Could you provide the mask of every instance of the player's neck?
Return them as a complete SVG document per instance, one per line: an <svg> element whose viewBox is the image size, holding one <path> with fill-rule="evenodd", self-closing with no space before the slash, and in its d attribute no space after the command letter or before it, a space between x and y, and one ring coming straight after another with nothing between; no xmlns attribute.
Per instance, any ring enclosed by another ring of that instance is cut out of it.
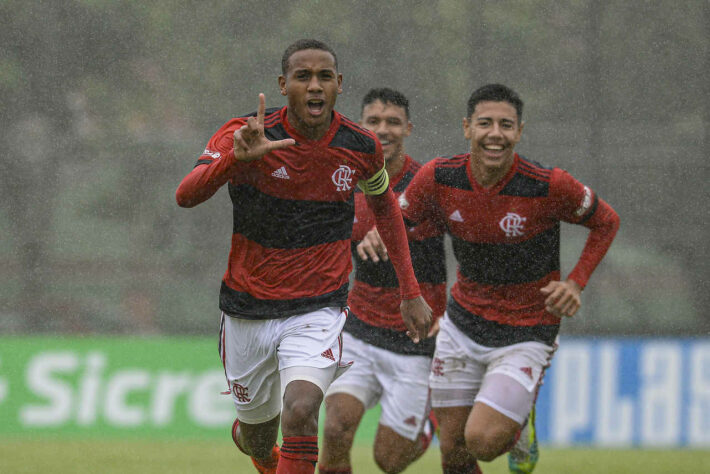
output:
<svg viewBox="0 0 710 474"><path fill-rule="evenodd" d="M405 163L405 155L403 150L395 156L390 159L386 161L385 168L387 173L390 178L400 173Z"/></svg>
<svg viewBox="0 0 710 474"><path fill-rule="evenodd" d="M318 141L326 135L330 128L333 119L331 114L330 118L324 123L314 127L309 126L302 121L294 114L292 115L288 109L287 111L287 119L289 123L298 134L310 141Z"/></svg>
<svg viewBox="0 0 710 474"><path fill-rule="evenodd" d="M501 167L495 167L487 166L473 156L472 156L469 164L472 175L479 185L484 188L489 188L494 186L504 178L510 170L512 166L512 162L508 163Z"/></svg>

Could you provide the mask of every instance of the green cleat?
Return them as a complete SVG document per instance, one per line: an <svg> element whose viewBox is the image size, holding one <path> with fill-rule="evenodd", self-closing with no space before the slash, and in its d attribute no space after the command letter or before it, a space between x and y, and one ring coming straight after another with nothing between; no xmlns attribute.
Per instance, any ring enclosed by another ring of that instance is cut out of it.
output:
<svg viewBox="0 0 710 474"><path fill-rule="evenodd" d="M520 436L517 442L508 454L508 464L510 473L517 474L528 474L532 473L539 458L539 452L535 426L535 407L533 406L526 425L521 430Z"/></svg>

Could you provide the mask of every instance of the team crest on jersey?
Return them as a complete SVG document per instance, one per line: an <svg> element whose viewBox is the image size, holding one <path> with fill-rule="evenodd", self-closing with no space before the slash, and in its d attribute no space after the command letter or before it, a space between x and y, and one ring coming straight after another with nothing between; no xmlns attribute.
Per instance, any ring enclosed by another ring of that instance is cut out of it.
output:
<svg viewBox="0 0 710 474"><path fill-rule="evenodd" d="M203 155L211 156L213 159L217 159L221 158L221 153L217 151L213 151L206 148L203 153Z"/></svg>
<svg viewBox="0 0 710 474"><path fill-rule="evenodd" d="M577 217L581 216L588 211L592 203L592 193L590 188L584 185L584 196L579 208L574 212Z"/></svg>
<svg viewBox="0 0 710 474"><path fill-rule="evenodd" d="M515 237L522 236L524 227L523 224L526 220L526 218L512 212L508 212L506 215L499 223L500 228L504 231L507 237Z"/></svg>
<svg viewBox="0 0 710 474"><path fill-rule="evenodd" d="M345 165L341 165L333 174L331 178L333 183L336 185L337 191L349 191L352 187L352 175L354 174L354 170Z"/></svg>

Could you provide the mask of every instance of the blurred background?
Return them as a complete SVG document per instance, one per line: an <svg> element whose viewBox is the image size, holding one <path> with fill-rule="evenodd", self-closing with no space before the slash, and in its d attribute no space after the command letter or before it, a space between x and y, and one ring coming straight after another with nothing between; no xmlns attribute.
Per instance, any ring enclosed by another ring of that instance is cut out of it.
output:
<svg viewBox="0 0 710 474"><path fill-rule="evenodd" d="M369 88L386 86L402 90L410 99L414 132L405 147L419 161L468 151L460 126L470 92L486 82L503 82L518 91L525 102L525 132L517 151L534 160L564 168L596 191L621 214L622 227L611 250L589 283L579 315L563 325L562 334L686 336L710 335L708 272L708 158L710 154L710 4L707 0L631 2L616 0L470 2L466 0L365 2L309 1L176 2L172 1L4 1L0 2L1 191L0 216L0 334L214 335L218 329L218 291L229 248L232 215L226 189L195 209L178 209L173 194L179 182L192 168L211 134L229 118L256 110L258 92L265 92L268 107L286 104L277 87L282 51L293 41L306 36L324 40L336 50L345 86L336 108L353 119L359 118L360 100ZM563 272L571 271L586 238L585 229L563 226Z"/></svg>

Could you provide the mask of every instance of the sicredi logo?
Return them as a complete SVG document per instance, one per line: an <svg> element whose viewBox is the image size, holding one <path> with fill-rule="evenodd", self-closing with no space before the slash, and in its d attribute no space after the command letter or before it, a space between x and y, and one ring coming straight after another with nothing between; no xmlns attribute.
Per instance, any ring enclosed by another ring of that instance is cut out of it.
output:
<svg viewBox="0 0 710 474"><path fill-rule="evenodd" d="M106 355L97 351L82 355L68 351L40 353L30 359L26 371L26 389L30 391L29 403L25 403L19 410L20 424L28 427L57 426L74 423L81 426L89 426L99 423L117 427L133 427L141 425L160 426L169 425L178 415L178 403L182 406L190 422L203 427L226 426L234 419L234 410L230 397L219 394L226 384L224 373L219 370L196 372L151 371L144 368L124 368L111 371Z"/></svg>

